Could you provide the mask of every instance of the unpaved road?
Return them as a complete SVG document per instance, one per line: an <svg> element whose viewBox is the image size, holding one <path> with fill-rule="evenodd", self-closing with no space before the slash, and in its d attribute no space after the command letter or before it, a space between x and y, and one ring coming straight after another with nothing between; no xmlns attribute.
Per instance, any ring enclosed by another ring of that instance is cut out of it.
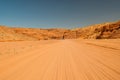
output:
<svg viewBox="0 0 120 80"><path fill-rule="evenodd" d="M50 41L38 41L10 42L0 42L0 80L120 80L120 40L56 40Z"/></svg>

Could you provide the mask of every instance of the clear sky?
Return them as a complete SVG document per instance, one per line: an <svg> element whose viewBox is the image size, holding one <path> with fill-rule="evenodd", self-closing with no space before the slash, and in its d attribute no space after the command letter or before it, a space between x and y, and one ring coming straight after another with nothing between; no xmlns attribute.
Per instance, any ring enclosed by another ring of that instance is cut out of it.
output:
<svg viewBox="0 0 120 80"><path fill-rule="evenodd" d="M0 25L3 25L16 27L27 27L46 28L66 28L70 28L81 27L93 24L105 22L120 20L120 0L0 0Z"/></svg>

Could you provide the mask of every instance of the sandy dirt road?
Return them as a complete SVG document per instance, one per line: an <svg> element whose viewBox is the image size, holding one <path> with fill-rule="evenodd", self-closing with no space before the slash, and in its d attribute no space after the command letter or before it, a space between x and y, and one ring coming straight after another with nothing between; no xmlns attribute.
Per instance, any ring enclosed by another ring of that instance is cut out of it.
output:
<svg viewBox="0 0 120 80"><path fill-rule="evenodd" d="M50 41L37 41L9 42L0 42L0 80L120 80L120 40L56 40Z"/></svg>

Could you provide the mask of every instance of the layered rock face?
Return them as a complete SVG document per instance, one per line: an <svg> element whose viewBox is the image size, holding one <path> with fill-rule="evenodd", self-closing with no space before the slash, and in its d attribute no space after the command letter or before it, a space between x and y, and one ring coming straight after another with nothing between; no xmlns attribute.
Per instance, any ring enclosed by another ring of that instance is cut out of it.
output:
<svg viewBox="0 0 120 80"><path fill-rule="evenodd" d="M77 33L77 38L92 39L113 39L120 38L120 21L116 22L110 23L99 24L95 25L82 28L75 29L75 30Z"/></svg>
<svg viewBox="0 0 120 80"><path fill-rule="evenodd" d="M85 39L115 39L120 38L120 21L116 21L118 22L114 22L108 23L98 24L94 25L81 28L73 29L69 30L71 29L46 29L30 28L13 28L4 26L0 26L0 41L14 41L29 40L43 40L56 39L60 40L58 39L76 39L80 38Z"/></svg>

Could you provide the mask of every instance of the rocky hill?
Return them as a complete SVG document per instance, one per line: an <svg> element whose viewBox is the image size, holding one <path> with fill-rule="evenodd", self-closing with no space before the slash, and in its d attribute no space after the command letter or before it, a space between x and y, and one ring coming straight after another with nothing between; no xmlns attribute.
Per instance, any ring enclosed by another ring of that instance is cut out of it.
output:
<svg viewBox="0 0 120 80"><path fill-rule="evenodd" d="M39 40L43 40L56 39L62 39L65 32L69 30L65 29L42 29L28 28L12 28L15 32L16 33L25 35L31 37L35 38Z"/></svg>
<svg viewBox="0 0 120 80"><path fill-rule="evenodd" d="M77 38L92 39L113 39L120 38L120 21L116 21L118 22L114 22L108 23L98 24L94 25L81 28L76 29L73 31L76 31L76 36Z"/></svg>
<svg viewBox="0 0 120 80"><path fill-rule="evenodd" d="M16 33L12 28L4 26L0 26L0 41L16 41L29 40L37 40L37 39L30 37L29 37L25 35Z"/></svg>
<svg viewBox="0 0 120 80"><path fill-rule="evenodd" d="M76 39L80 38L85 39L113 39L120 38L120 21L116 21L118 22L112 22L108 23L98 24L94 25L81 28L71 29L72 30L68 29L46 29L30 28L13 28L4 26L0 26L0 41L14 41L29 40L42 40L57 39Z"/></svg>

